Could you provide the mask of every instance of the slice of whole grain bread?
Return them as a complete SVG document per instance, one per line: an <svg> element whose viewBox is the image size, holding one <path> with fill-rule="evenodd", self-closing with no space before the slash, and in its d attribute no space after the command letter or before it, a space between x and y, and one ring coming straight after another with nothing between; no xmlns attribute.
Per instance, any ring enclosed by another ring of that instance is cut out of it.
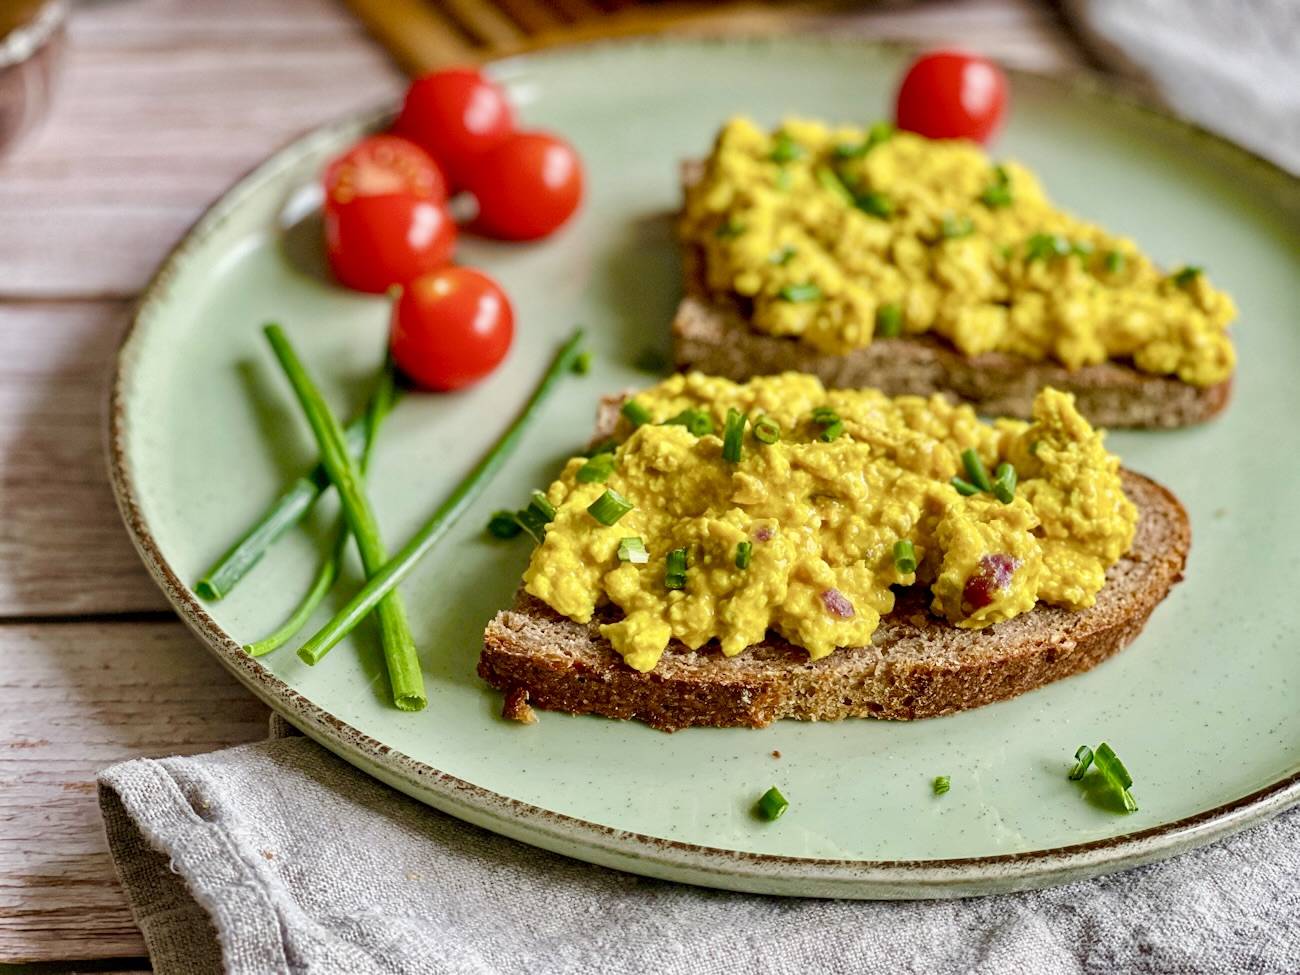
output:
<svg viewBox="0 0 1300 975"><path fill-rule="evenodd" d="M1110 569L1094 606L1078 612L1048 606L980 630L960 629L929 613L927 595L915 589L901 592L895 610L883 619L869 646L840 649L818 661L774 634L735 657L724 657L713 643L695 652L674 641L654 670L644 674L630 668L599 633L598 624L617 618L614 610L588 624L574 623L520 590L513 608L498 614L487 626L477 673L491 685L506 692L516 715L524 702L543 709L637 719L667 732L694 725L762 727L777 719L828 720L850 717L909 719L936 716L1006 699L1093 667L1134 640L1154 608L1181 577L1190 545L1190 525L1184 508L1170 492L1140 474L1123 471L1124 490L1140 511L1132 550Z"/></svg>
<svg viewBox="0 0 1300 975"><path fill-rule="evenodd" d="M1059 364L994 352L968 357L939 337L924 335L878 340L842 355L828 354L795 337L774 336L751 329L742 302L731 296L712 294L705 288L699 251L688 245L682 246L686 294L671 325L675 366L739 381L789 370L814 374L829 388L875 387L891 395L944 393L970 403L983 415L1029 417L1034 394L1045 385L1073 393L1079 410L1095 425L1118 427L1179 427L1205 421L1224 409L1230 398L1231 380L1209 387L1196 387L1171 377L1146 374L1125 363L1113 361L1070 370ZM683 165L683 187L701 178L701 163Z"/></svg>

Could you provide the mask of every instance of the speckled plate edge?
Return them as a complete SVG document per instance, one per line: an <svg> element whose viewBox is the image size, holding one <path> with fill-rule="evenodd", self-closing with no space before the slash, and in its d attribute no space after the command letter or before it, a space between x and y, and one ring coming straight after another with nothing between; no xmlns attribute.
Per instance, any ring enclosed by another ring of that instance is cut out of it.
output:
<svg viewBox="0 0 1300 975"><path fill-rule="evenodd" d="M1300 772L1260 790L1205 812L1141 831L1077 845L988 857L926 860L850 860L788 857L718 849L618 830L511 799L424 764L367 735L314 703L242 652L238 643L218 625L173 569L158 546L141 511L126 448L128 436L125 397L134 363L139 326L161 312L174 278L206 240L260 187L324 146L380 125L390 116L387 110L356 115L316 129L287 145L240 180L199 218L162 264L143 293L116 355L108 403L107 454L111 485L128 532L143 561L180 616L221 661L257 697L313 739L358 768L434 808L500 834L571 857L648 876L725 889L783 895L871 899L960 897L1045 887L1135 867L1213 842L1300 803ZM1089 75L1057 78L1012 71L1013 84L1045 86L1107 102L1111 108L1192 135L1209 151L1235 166L1250 168L1288 201L1300 193L1300 181L1272 163L1193 124L1147 106ZM612 46L746 45L753 48L794 43L892 49L896 46L825 37L780 38L726 36L664 39L638 38L612 40L518 56L510 62L579 57Z"/></svg>

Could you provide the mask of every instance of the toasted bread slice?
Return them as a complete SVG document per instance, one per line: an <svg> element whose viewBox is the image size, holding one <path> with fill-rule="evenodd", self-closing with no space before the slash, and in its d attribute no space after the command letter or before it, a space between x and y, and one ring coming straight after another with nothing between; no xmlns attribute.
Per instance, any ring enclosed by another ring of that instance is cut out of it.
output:
<svg viewBox="0 0 1300 975"><path fill-rule="evenodd" d="M829 388L875 387L891 395L944 393L970 403L981 414L1029 418L1034 393L1048 385L1074 394L1079 411L1095 425L1111 427L1179 427L1202 422L1223 410L1230 399L1231 381L1200 388L1170 377L1150 375L1122 362L1108 362L1071 371L1061 364L994 352L968 357L940 338L926 335L879 340L843 355L828 354L795 337L774 336L751 329L740 301L706 291L699 252L687 245L683 253L686 293L672 324L674 365L738 381L791 370L815 375ZM684 187L701 177L701 164L697 162L683 166Z"/></svg>
<svg viewBox="0 0 1300 975"><path fill-rule="evenodd" d="M1018 617L980 630L960 629L928 612L928 593L906 589L866 646L840 649L817 661L775 634L729 659L713 643L695 652L674 641L652 672L634 671L599 633L599 624L618 618L614 607L588 624L575 623L520 589L513 608L498 614L487 626L477 673L506 694L506 717L519 717L530 704L541 709L638 719L667 732L694 725L762 727L777 719L824 720L854 717L909 719L936 716L1006 699L1092 667L1131 642L1182 573L1191 541L1188 515L1173 494L1142 475L1123 470L1123 489L1140 511L1132 549L1110 569L1094 606L1078 612L1044 605ZM621 397L605 399L598 414L598 437L613 432Z"/></svg>

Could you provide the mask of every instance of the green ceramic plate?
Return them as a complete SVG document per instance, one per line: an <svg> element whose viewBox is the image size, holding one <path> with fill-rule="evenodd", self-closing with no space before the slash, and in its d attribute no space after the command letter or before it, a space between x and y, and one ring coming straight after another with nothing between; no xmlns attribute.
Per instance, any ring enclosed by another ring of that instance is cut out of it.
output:
<svg viewBox="0 0 1300 975"><path fill-rule="evenodd" d="M1187 575L1130 648L1092 672L975 712L920 722L780 723L763 731L694 729L667 736L638 724L545 713L532 728L501 721L498 698L474 676L483 623L512 597L528 546L485 542L482 526L493 508L519 505L589 433L598 396L648 380L631 366L646 346L661 346L681 287L667 216L677 203L677 162L705 151L718 124L736 112L773 122L787 112L866 121L885 115L902 53L864 45L791 38L778 41L664 41L609 44L521 58L496 65L528 123L566 133L587 160L590 187L582 216L558 238L534 247L465 240L460 259L490 269L515 299L520 333L507 363L485 383L463 394L407 397L387 425L375 460L373 497L390 541L400 542L425 518L516 411L561 336L578 322L588 325L597 364L589 376L567 382L482 501L404 585L431 697L423 714L390 708L373 632L366 627L313 670L288 651L253 662L237 646L272 629L306 586L333 508L281 544L225 602L203 605L185 587L314 455L308 433L259 333L267 318L285 323L341 412L353 412L382 356L386 302L345 292L325 281L304 186L375 118L352 119L313 133L270 159L211 209L159 273L122 348L112 408L111 469L126 521L152 572L213 652L271 706L339 755L434 807L538 846L651 875L735 889L856 897L949 896L1047 884L1141 863L1204 842L1300 801L1300 607L1294 583L1300 570L1300 334L1294 319L1300 252L1296 182L1209 135L1084 86L1016 75L1012 116L996 150L1034 166L1058 201L1138 240L1164 263L1201 263L1241 303L1237 400L1223 418L1199 430L1116 434L1111 442L1131 467L1155 476L1185 500L1196 534ZM1133 773L1140 812L1126 816L1090 799L1064 775L1077 744L1110 740ZM756 796L775 782L792 802L783 820L766 826L749 815ZM935 799L929 782L949 774L952 792Z"/></svg>

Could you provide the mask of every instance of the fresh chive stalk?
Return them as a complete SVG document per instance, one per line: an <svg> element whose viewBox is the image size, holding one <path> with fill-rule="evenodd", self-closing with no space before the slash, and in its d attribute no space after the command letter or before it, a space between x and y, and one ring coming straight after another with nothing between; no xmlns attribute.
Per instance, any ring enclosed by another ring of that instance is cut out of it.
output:
<svg viewBox="0 0 1300 975"><path fill-rule="evenodd" d="M651 421L651 416L648 410L634 399L629 399L623 403L620 413L629 420L634 427L639 427Z"/></svg>
<svg viewBox="0 0 1300 975"><path fill-rule="evenodd" d="M562 378L571 371L573 359L579 354L583 332L577 328L560 348L521 412L478 464L407 543L378 572L371 574L365 585L324 627L299 649L298 655L308 663L315 663L342 639L400 583L426 553L432 548L473 501L519 443L528 424Z"/></svg>
<svg viewBox="0 0 1300 975"><path fill-rule="evenodd" d="M738 569L745 570L751 565L752 558L753 543L747 540L738 543L735 556L735 564Z"/></svg>
<svg viewBox="0 0 1300 975"><path fill-rule="evenodd" d="M322 560L308 590L281 626L264 638L242 647L250 656L259 657L275 651L292 639L307 622L337 580L348 541L351 536L345 517L340 516L330 553ZM360 475L364 477L367 471L380 424L391 409L396 397L395 375L391 359L385 363L375 390L370 397L363 420L365 427L365 444L357 463Z"/></svg>
<svg viewBox="0 0 1300 975"><path fill-rule="evenodd" d="M933 794L937 796L945 794L950 791L951 784L950 777L946 775L936 776L932 783Z"/></svg>
<svg viewBox="0 0 1300 975"><path fill-rule="evenodd" d="M368 576L379 572L387 558L376 520L363 490L357 466L348 454L342 429L281 328L273 324L265 327L265 333L301 405L318 443L323 463L339 494L342 509L357 545L364 569ZM394 703L401 710L413 711L423 709L427 703L422 674L400 594L390 592L378 606L382 642Z"/></svg>
<svg viewBox="0 0 1300 975"><path fill-rule="evenodd" d="M743 451L742 447L744 431L747 423L747 415L731 407L727 413L724 432L722 454L724 459L731 463L737 463L741 460Z"/></svg>
<svg viewBox="0 0 1300 975"><path fill-rule="evenodd" d="M687 550L683 548L671 550L666 559L665 582L665 588L672 590L680 590L685 589L687 568Z"/></svg>
<svg viewBox="0 0 1300 975"><path fill-rule="evenodd" d="M687 408L669 420L664 421L664 425L681 425L685 427L696 437L701 437L715 432L713 422L708 413L702 410L691 408Z"/></svg>
<svg viewBox="0 0 1300 975"><path fill-rule="evenodd" d="M1133 783L1132 777L1113 749L1103 741L1097 748L1094 755L1096 767L1106 779L1113 789L1119 793L1126 812L1136 812L1139 807L1129 791Z"/></svg>
<svg viewBox="0 0 1300 975"><path fill-rule="evenodd" d="M973 448L969 448L961 452L961 457L969 482L979 490L987 493L992 491L992 484L989 478L988 473L977 451Z"/></svg>
<svg viewBox="0 0 1300 975"><path fill-rule="evenodd" d="M487 532L498 539L508 540L516 537L522 533L522 527L517 520L514 512L503 510L497 510L491 517L487 526Z"/></svg>
<svg viewBox="0 0 1300 975"><path fill-rule="evenodd" d="M210 567L194 585L194 590L202 599L217 601L228 595L247 572L251 570L275 541L304 518L322 493L330 486L329 477L323 466L318 463L316 467L291 484L260 518ZM362 415L349 424L345 431L348 453L358 459L366 446L366 417Z"/></svg>
<svg viewBox="0 0 1300 975"><path fill-rule="evenodd" d="M617 550L617 558L622 562L628 562L634 564L646 564L649 560L649 554L642 539L638 536L621 538Z"/></svg>
<svg viewBox="0 0 1300 975"><path fill-rule="evenodd" d="M770 822L778 819L789 809L789 803L779 790L774 785L762 795L755 806L755 811L759 818Z"/></svg>
<svg viewBox="0 0 1300 975"><path fill-rule="evenodd" d="M876 336L887 338L898 337L902 332L902 311L901 306L895 303L888 303L878 307L876 314L875 331Z"/></svg>
<svg viewBox="0 0 1300 975"><path fill-rule="evenodd" d="M893 557L896 569L901 574L905 575L915 572L918 563L913 543L908 539L899 539L893 547Z"/></svg>
<svg viewBox="0 0 1300 975"><path fill-rule="evenodd" d="M1082 779L1094 761L1094 752L1088 745L1082 745L1076 750L1075 757L1076 761L1068 776L1070 780L1078 781Z"/></svg>
<svg viewBox="0 0 1300 975"><path fill-rule="evenodd" d="M556 510L547 497L542 491L538 490L531 491L529 508L535 510L548 523L553 520L556 514Z"/></svg>
<svg viewBox="0 0 1300 975"><path fill-rule="evenodd" d="M615 524L628 512L634 507L632 502L614 490L607 488L587 509L588 513L597 521L604 526L611 526Z"/></svg>
<svg viewBox="0 0 1300 975"><path fill-rule="evenodd" d="M1009 504L1014 500L1017 481L1017 472L1010 463L1004 462L997 466L992 486L992 492L997 499L1004 504Z"/></svg>
<svg viewBox="0 0 1300 975"><path fill-rule="evenodd" d="M980 493L980 489L975 485L955 475L950 482L953 487L961 496L971 496Z"/></svg>
<svg viewBox="0 0 1300 975"><path fill-rule="evenodd" d="M814 423L822 427L819 437L822 442L831 442L837 439L844 431L843 421L836 411L828 407L819 407L813 410L812 417Z"/></svg>
<svg viewBox="0 0 1300 975"><path fill-rule="evenodd" d="M777 443L781 437L781 429L778 423L769 416L763 415L756 419L751 425L752 432L755 439L765 445L771 445Z"/></svg>
<svg viewBox="0 0 1300 975"><path fill-rule="evenodd" d="M577 470L575 478L578 483L603 483L607 481L616 468L617 463L615 454L610 452L596 453Z"/></svg>

